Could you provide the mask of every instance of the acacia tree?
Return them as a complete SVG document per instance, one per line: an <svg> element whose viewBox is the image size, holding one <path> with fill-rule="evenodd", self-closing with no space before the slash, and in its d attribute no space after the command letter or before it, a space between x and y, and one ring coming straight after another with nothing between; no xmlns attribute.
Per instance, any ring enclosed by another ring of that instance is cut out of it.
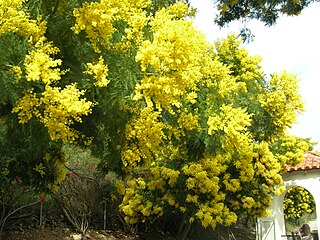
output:
<svg viewBox="0 0 320 240"><path fill-rule="evenodd" d="M125 220L132 224L151 216L160 216L169 212L183 212L183 219L177 238L185 238L191 223L198 220L204 227L215 228L218 223L227 226L236 222L239 216L255 217L264 215L271 203L272 195L280 191L275 188L282 182L280 172L284 164L294 165L303 159L303 152L309 148L308 142L286 134L286 129L292 125L296 116L303 108L296 77L285 72L267 78L261 70L260 58L250 56L233 35L212 45L192 25L193 10L184 3L173 4L169 1L132 0L70 1L59 0L47 2L10 0L0 2L1 23L0 27L1 47L1 80L3 96L0 103L1 113L1 160L6 159L6 176L24 176L26 183L41 184L52 189L64 178L62 145L67 142L90 148L101 160L100 168L107 170L116 170L124 175L123 201L119 209L126 215Z"/></svg>
<svg viewBox="0 0 320 240"><path fill-rule="evenodd" d="M123 162L130 167L133 177L128 183L121 209L126 215L126 220L132 223L151 215L161 216L168 209L182 212L187 223L185 229L181 228L177 238L184 239L189 228L188 224L198 220L205 227L215 228L217 224L230 225L236 222L239 216L263 216L271 203L272 195L276 193L276 186L282 183L280 172L283 163L302 160L302 154L307 148L307 143L285 135L285 129L293 123L296 112L302 110L302 103L297 91L296 78L288 73L274 74L270 79L266 79L259 65L260 59L248 55L247 51L239 47L239 41L233 36L216 43L215 48L208 46L205 40L175 8L179 4L157 12L151 25L152 39L144 41L136 56L145 72L141 82L137 85L135 99L143 104L143 109L132 118L126 128L127 142L122 151ZM278 155L279 145L283 147L288 146L287 151L288 155Z"/></svg>

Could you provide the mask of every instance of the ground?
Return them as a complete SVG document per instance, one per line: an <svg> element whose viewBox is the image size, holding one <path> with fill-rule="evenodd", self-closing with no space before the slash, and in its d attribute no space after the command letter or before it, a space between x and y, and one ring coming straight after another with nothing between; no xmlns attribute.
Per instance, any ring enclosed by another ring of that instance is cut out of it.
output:
<svg viewBox="0 0 320 240"><path fill-rule="evenodd" d="M73 231L68 228L52 228L46 227L41 229L39 228L32 228L28 229L11 231L3 235L2 239L5 240L81 240L81 235ZM139 235L129 234L122 231L116 231L112 232L107 231L89 230L84 239L93 240L172 240L173 238L168 236L162 235L159 233L147 233Z"/></svg>
<svg viewBox="0 0 320 240"><path fill-rule="evenodd" d="M4 240L45 240L43 239L50 240L72 240L81 239L81 235L72 231L67 228L58 228L52 229L47 227L42 229L36 228L32 228L24 230L20 230L12 231L4 236ZM133 240L140 239L136 236L122 232L116 232L96 231L90 230L86 235L87 239L102 240L113 240L117 239L126 240Z"/></svg>

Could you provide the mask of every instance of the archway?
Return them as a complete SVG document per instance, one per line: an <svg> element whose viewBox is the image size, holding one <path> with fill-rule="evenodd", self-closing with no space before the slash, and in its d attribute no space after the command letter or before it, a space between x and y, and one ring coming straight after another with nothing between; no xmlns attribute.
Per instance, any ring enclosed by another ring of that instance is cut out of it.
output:
<svg viewBox="0 0 320 240"><path fill-rule="evenodd" d="M318 213L316 226L318 231L318 239L320 239L319 235L320 229L320 161L320 153L311 152L307 152L305 155L304 161L295 167L288 167L287 172L283 175L284 185L286 188L285 192L279 196L274 197L273 202L271 208L272 213L266 218L259 219L257 226L257 239L262 240L283 240L287 238L283 237L286 235L285 224L283 210L283 202L285 194L287 191L289 189L296 186L300 186L304 188L310 192L314 198L316 206L316 210Z"/></svg>
<svg viewBox="0 0 320 240"><path fill-rule="evenodd" d="M304 224L308 224L304 227L310 226L311 234L313 230L317 230L316 219L317 213L316 213L314 197L312 195L308 190L300 186L296 186L291 188L285 193L283 205L284 205L284 215L286 234L290 235L293 233L298 233Z"/></svg>

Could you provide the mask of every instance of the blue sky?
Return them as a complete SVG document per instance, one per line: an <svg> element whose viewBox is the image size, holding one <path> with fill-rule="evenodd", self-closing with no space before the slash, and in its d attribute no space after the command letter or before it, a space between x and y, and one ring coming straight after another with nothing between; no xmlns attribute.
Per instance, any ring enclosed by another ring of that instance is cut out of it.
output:
<svg viewBox="0 0 320 240"><path fill-rule="evenodd" d="M315 150L320 150L320 26L320 3L314 3L302 11L301 15L293 17L282 16L277 22L275 26L265 28L264 24L257 21L251 21L245 25L249 27L255 36L254 41L244 45L252 55L258 55L263 57L262 65L264 70L267 74L284 70L296 74L299 80L300 90L305 106L305 111L298 117L297 122L289 132L300 137L309 137L314 141L319 143L315 146ZM213 22L215 13L214 6L214 0L191 0L191 4L198 9L198 13L195 22L196 27L204 32L210 42L226 36L229 32L239 32L239 29L244 26L241 22L236 22L231 23L228 28L219 29Z"/></svg>

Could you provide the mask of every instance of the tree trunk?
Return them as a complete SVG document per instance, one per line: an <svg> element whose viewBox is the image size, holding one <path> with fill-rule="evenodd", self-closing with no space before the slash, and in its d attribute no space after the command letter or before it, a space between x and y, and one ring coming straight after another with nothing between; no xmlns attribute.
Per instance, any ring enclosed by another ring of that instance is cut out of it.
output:
<svg viewBox="0 0 320 240"><path fill-rule="evenodd" d="M183 215L179 225L179 228L177 234L175 238L177 240L185 240L187 237L191 228L191 223L187 222L186 221L187 215L188 217L187 210Z"/></svg>

